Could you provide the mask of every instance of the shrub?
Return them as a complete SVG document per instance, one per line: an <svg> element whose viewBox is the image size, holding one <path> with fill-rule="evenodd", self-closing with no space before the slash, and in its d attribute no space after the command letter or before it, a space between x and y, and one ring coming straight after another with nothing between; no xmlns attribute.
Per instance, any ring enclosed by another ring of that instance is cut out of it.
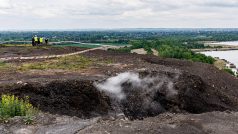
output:
<svg viewBox="0 0 238 134"><path fill-rule="evenodd" d="M223 69L223 71L224 71L234 76L235 76L235 74L231 69L227 68Z"/></svg>
<svg viewBox="0 0 238 134"><path fill-rule="evenodd" d="M161 46L158 50L160 56L162 57L171 58L184 59L191 60L196 62L200 62L212 64L215 62L215 59L209 56L205 56L204 54L195 53L188 49L182 47L174 46L165 45Z"/></svg>
<svg viewBox="0 0 238 134"><path fill-rule="evenodd" d="M215 62L215 59L211 57L203 55L204 54L195 53L189 49L196 48L204 48L206 47L202 44L197 43L193 42L194 43L189 42L188 44L184 44L184 41L178 40L174 40L168 39L170 40L165 40L161 39L163 40L135 40L130 42L131 46L130 48L132 49L143 48L147 51L147 54L153 54L152 48L158 50L159 54L159 56L167 58L173 58L191 60L191 61L207 63L212 64Z"/></svg>
<svg viewBox="0 0 238 134"><path fill-rule="evenodd" d="M24 99L18 99L20 98L13 96L15 95L3 95L1 96L0 109L0 117L5 119L6 118L17 116L33 116L37 111L32 105L29 101L29 97L25 97Z"/></svg>
<svg viewBox="0 0 238 134"><path fill-rule="evenodd" d="M124 48L115 49L111 48L107 50L109 51L116 52L126 53L130 53L132 49L131 47L122 47Z"/></svg>

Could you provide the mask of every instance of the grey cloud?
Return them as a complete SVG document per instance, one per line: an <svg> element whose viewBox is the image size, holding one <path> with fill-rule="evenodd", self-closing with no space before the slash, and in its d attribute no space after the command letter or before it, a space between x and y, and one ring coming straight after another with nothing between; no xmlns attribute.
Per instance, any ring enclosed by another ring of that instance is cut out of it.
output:
<svg viewBox="0 0 238 134"><path fill-rule="evenodd" d="M146 2L144 2L145 5L152 8L154 10L173 10L177 9L182 8L184 7L184 3L183 5L177 4L179 3L168 2L168 3L164 1L152 0L146 0Z"/></svg>
<svg viewBox="0 0 238 134"><path fill-rule="evenodd" d="M234 3L223 3L215 2L211 2L213 3L208 3L207 6L212 7L219 7L232 8L237 8L238 6L238 2Z"/></svg>
<svg viewBox="0 0 238 134"><path fill-rule="evenodd" d="M129 5L116 2L114 2L106 1L105 3L97 4L88 5L87 7L83 7L80 9L81 7L76 7L74 6L66 8L65 11L72 15L89 15L96 16L94 15L105 16L119 15L123 14L123 12L127 11L131 11L136 10L142 7L131 6Z"/></svg>
<svg viewBox="0 0 238 134"><path fill-rule="evenodd" d="M6 20L4 21L0 21L0 28L4 27L17 27L22 28L23 26L45 28L49 27L70 28L103 28L108 27L112 28L123 27L200 27L214 27L216 26L227 27L226 23L229 23L229 27L238 27L238 21L234 13L238 11L238 1L236 0L183 0L106 0L33 0L0 0L0 20ZM9 21L14 22L20 22L18 23L5 23Z"/></svg>
<svg viewBox="0 0 238 134"><path fill-rule="evenodd" d="M231 8L238 7L238 1L236 0L219 0L221 1L215 0L204 0L202 4L200 6L214 7L221 8Z"/></svg>

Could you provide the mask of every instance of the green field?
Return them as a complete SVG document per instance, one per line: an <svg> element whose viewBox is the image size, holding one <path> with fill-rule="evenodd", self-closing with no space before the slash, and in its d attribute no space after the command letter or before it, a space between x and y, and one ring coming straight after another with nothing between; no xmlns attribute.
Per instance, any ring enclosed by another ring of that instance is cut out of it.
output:
<svg viewBox="0 0 238 134"><path fill-rule="evenodd" d="M55 45L53 46L58 46L62 47L69 46L77 47L88 48L95 48L100 47L100 45L96 45L90 44L89 45L85 44L79 44L71 43L69 44L61 44Z"/></svg>
<svg viewBox="0 0 238 134"><path fill-rule="evenodd" d="M55 45L53 46L58 46L62 47L69 46L77 47L86 48L96 48L102 46L100 45L105 45L120 46L125 46L125 44L112 44L106 43L98 45L90 44L82 44L70 43L68 44L61 44Z"/></svg>

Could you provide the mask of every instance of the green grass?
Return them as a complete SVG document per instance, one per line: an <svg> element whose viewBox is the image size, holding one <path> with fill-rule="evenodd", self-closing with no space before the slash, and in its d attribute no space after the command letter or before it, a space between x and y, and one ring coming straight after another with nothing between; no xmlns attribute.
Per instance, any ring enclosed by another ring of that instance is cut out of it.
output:
<svg viewBox="0 0 238 134"><path fill-rule="evenodd" d="M45 70L54 69L71 70L76 70L83 69L88 67L93 63L93 59L86 58L82 56L78 55L74 55L76 56L69 56L56 59L52 60L49 60L41 62L25 63L22 64L22 65L17 69L21 71L34 70Z"/></svg>
<svg viewBox="0 0 238 134"><path fill-rule="evenodd" d="M55 45L53 46L62 47L71 46L75 47L88 48L94 48L101 47L99 45L95 45L91 44L93 45L79 44L58 44L60 45Z"/></svg>
<svg viewBox="0 0 238 134"><path fill-rule="evenodd" d="M0 118L5 120L5 119L17 116L24 116L29 118L37 113L37 109L32 106L29 101L29 97L25 97L24 99L20 99L17 97L13 95L3 95L1 96L0 109Z"/></svg>
<svg viewBox="0 0 238 134"><path fill-rule="evenodd" d="M2 61L0 61L0 67L7 65Z"/></svg>
<svg viewBox="0 0 238 134"><path fill-rule="evenodd" d="M28 47L33 45L31 44L3 44L0 46L7 47L13 47L11 46L20 47Z"/></svg>
<svg viewBox="0 0 238 134"><path fill-rule="evenodd" d="M102 43L100 44L106 45L119 46L127 46L131 44L116 43Z"/></svg>
<svg viewBox="0 0 238 134"><path fill-rule="evenodd" d="M5 71L3 70L9 69L10 66L11 65L2 61L0 61L0 70Z"/></svg>
<svg viewBox="0 0 238 134"><path fill-rule="evenodd" d="M234 72L230 69L229 68L226 68L222 70L234 76L236 76Z"/></svg>
<svg viewBox="0 0 238 134"><path fill-rule="evenodd" d="M91 44L83 44L69 43L70 44L65 44L53 45L56 46L63 47L67 46L71 46L85 48L95 48L100 47L100 46L101 45L105 45L120 46L124 46L129 44L119 44L113 43L115 44L111 43L101 43L103 44L98 43L101 44L99 45L94 45L93 43Z"/></svg>

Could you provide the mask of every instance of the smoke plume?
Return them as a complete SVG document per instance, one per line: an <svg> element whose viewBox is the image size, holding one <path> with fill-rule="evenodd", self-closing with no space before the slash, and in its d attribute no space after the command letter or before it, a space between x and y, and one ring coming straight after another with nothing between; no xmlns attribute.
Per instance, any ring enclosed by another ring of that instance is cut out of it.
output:
<svg viewBox="0 0 238 134"><path fill-rule="evenodd" d="M100 90L110 93L116 96L117 98L121 100L121 99L125 98L125 95L122 88L122 84L126 82L129 82L134 84L132 85L140 84L141 82L141 78L140 80L139 75L138 73L126 72L124 73L122 73L114 77L108 78L105 82L96 84L96 87Z"/></svg>
<svg viewBox="0 0 238 134"><path fill-rule="evenodd" d="M119 106L124 113L127 117L138 118L157 115L162 112L167 111L162 104L168 100L172 100L176 97L178 93L174 86L174 80L178 79L178 74L169 75L165 72L142 72L138 73L134 72L126 72L118 75L114 77L109 78L103 82L95 83L95 85L98 89L107 93L115 103L113 104L115 109Z"/></svg>
<svg viewBox="0 0 238 134"><path fill-rule="evenodd" d="M149 75L144 77L145 78L140 78L139 73L131 72L124 72L126 73L122 73L114 77L109 78L105 81L100 83L96 83L95 85L99 90L104 91L111 94L112 95L116 96L119 100L125 99L126 95L124 91L123 84L128 83L130 83L131 88L140 90L145 93L152 92L156 92L163 89L159 89L163 86L166 85L166 96L169 97L176 95L177 95L177 91L174 89L173 82L166 76L160 75L162 76L153 76Z"/></svg>

